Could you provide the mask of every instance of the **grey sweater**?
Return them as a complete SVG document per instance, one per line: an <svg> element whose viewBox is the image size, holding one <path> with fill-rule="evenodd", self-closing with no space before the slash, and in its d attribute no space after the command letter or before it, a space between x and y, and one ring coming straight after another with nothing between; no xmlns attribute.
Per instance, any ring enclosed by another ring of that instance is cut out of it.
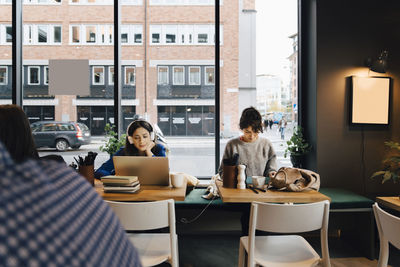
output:
<svg viewBox="0 0 400 267"><path fill-rule="evenodd" d="M224 152L223 159L232 158L235 153L239 153L239 164L243 164L246 165L246 176L260 175L267 176L270 171L276 171L277 166L276 159L276 155L271 143L269 140L263 137L259 136L257 140L250 143L241 141L239 137L230 140L227 144ZM222 161L219 169L219 173L222 173L223 169L223 161Z"/></svg>

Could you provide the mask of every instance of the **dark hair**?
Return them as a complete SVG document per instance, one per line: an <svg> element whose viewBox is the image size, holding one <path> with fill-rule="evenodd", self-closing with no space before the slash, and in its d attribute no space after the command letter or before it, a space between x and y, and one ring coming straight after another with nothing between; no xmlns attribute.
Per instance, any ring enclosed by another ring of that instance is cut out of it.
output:
<svg viewBox="0 0 400 267"><path fill-rule="evenodd" d="M239 125L241 130L242 130L251 126L254 132L263 132L262 128L262 117L258 110L257 111L254 107L251 107L244 109L241 116Z"/></svg>
<svg viewBox="0 0 400 267"><path fill-rule="evenodd" d="M4 144L14 161L18 163L23 161L29 158L38 158L38 153L33 139L29 122L22 108L16 105L0 105L0 141Z"/></svg>
<svg viewBox="0 0 400 267"><path fill-rule="evenodd" d="M124 154L128 156L137 156L139 155L139 151L134 145L129 143L128 138L128 136L132 136L135 131L139 128L143 128L148 131L150 135L153 131L153 129L152 125L148 122L144 120L135 120L128 126L127 131L126 142L124 150ZM152 154L157 154L159 149L155 146L150 150L154 153Z"/></svg>

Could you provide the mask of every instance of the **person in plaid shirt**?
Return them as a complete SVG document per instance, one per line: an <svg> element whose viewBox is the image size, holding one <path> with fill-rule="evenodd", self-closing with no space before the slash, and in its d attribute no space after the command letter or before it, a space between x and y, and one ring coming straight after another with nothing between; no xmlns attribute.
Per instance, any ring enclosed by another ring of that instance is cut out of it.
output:
<svg viewBox="0 0 400 267"><path fill-rule="evenodd" d="M89 183L75 171L64 164L50 161L29 160L16 164L0 141L0 266L123 266L142 266L137 252L129 240L117 217L110 208L93 189Z"/></svg>

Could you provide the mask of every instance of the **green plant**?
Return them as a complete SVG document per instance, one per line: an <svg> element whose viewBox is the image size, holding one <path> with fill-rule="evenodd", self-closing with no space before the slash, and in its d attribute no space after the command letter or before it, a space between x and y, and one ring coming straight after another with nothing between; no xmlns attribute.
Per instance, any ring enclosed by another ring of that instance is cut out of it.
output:
<svg viewBox="0 0 400 267"><path fill-rule="evenodd" d="M114 130L115 125L114 127L108 123L107 123L104 129L105 130L106 142L104 145L100 146L100 151L105 152L106 152L110 155L112 155L118 151L121 147L125 145L126 135L127 134L122 134L118 140L118 135Z"/></svg>
<svg viewBox="0 0 400 267"><path fill-rule="evenodd" d="M311 145L309 145L306 141L303 136L302 129L300 126L298 126L294 128L292 137L287 141L287 148L285 149L284 156L285 157L289 154L291 155L300 156L308 153L311 149Z"/></svg>
<svg viewBox="0 0 400 267"><path fill-rule="evenodd" d="M383 165L383 170L373 173L371 177L372 178L383 175L382 182L383 183L391 179L392 179L394 183L398 182L399 181L400 169L400 145L398 142L388 141L383 143L389 147L393 150L391 154L382 161Z"/></svg>

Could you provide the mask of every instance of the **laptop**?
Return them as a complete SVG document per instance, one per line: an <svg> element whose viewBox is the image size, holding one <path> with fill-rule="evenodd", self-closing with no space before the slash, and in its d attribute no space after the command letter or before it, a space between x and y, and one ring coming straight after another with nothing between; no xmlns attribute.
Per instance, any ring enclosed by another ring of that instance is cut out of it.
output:
<svg viewBox="0 0 400 267"><path fill-rule="evenodd" d="M151 157L129 156L114 156L113 160L115 171L115 176L137 176L141 185L152 185L169 186L169 163L167 157Z"/></svg>

